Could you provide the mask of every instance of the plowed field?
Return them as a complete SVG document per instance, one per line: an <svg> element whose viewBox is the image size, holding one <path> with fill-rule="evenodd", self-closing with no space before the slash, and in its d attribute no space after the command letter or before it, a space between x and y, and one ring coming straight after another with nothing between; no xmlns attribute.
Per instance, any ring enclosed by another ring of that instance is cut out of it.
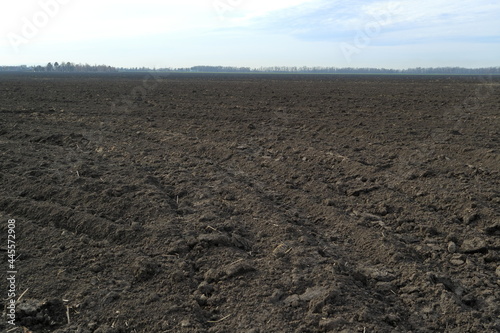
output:
<svg viewBox="0 0 500 333"><path fill-rule="evenodd" d="M392 76L341 76L152 74L72 75L0 74L0 235L4 272L1 284L2 332L116 333L121 332L234 332L253 333L286 332L499 332L500 324L500 77ZM15 327L7 322L8 219L15 219L16 244Z"/></svg>

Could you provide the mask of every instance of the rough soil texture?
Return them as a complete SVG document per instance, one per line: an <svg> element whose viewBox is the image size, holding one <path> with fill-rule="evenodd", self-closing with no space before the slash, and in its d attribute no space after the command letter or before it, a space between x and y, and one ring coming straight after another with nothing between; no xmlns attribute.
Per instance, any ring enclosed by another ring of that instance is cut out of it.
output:
<svg viewBox="0 0 500 333"><path fill-rule="evenodd" d="M500 119L500 77L389 76L198 75L0 75L0 203L2 266L7 272L7 219L16 219L17 269L17 296L26 291L17 305L17 332L102 333L135 332L500 332ZM6 278L1 278L1 309L6 308ZM14 328L2 319L0 332Z"/></svg>

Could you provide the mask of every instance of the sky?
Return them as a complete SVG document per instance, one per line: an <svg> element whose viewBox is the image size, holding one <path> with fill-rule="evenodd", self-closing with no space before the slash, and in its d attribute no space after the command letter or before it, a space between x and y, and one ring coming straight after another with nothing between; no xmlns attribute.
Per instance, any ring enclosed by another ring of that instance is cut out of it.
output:
<svg viewBox="0 0 500 333"><path fill-rule="evenodd" d="M3 0L0 5L0 65L45 65L49 62L63 62L102 64L118 67L178 68L200 65L242 66L256 68L263 66L299 66L402 68L458 66L470 68L500 66L500 1L496 0L235 0L136 0Z"/></svg>

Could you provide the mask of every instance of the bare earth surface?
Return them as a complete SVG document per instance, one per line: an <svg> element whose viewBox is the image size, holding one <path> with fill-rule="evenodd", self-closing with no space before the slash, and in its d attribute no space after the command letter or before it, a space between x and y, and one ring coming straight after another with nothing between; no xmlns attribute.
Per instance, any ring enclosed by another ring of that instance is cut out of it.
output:
<svg viewBox="0 0 500 333"><path fill-rule="evenodd" d="M500 78L482 77L401 76L185 75L25 75L0 74L0 244L4 277L1 283L2 332L116 333L122 332L499 332L500 328ZM24 292L17 305L15 327L6 322L7 220L16 219L16 300Z"/></svg>

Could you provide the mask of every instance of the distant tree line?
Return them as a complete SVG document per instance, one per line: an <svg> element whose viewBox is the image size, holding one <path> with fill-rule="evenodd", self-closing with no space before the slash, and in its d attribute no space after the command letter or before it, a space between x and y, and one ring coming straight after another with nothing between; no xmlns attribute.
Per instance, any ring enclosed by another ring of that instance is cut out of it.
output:
<svg viewBox="0 0 500 333"><path fill-rule="evenodd" d="M25 65L17 66L0 66L0 71L11 71L34 72L115 72L119 71L115 68L110 66L102 65L76 64L69 62L58 62L50 63L44 66L32 66L30 67Z"/></svg>
<svg viewBox="0 0 500 333"><path fill-rule="evenodd" d="M331 67L309 67L305 66L299 67L278 66L253 68L245 67L211 66L195 66L188 68L171 68L161 69L158 71L191 72L207 72L216 73L220 72L227 73L286 73L309 74L447 74L468 75L472 74L479 75L491 75L500 74L500 67L476 68L449 67L427 68L420 67L407 69L366 68L353 68L349 67L345 68Z"/></svg>
<svg viewBox="0 0 500 333"><path fill-rule="evenodd" d="M46 72L142 72L146 71L167 72L192 73L200 73L204 72L213 73L285 73L308 74L413 74L428 75L432 74L453 75L500 75L500 67L474 68L450 67L424 68L420 67L405 69L363 68L353 68L349 67L345 68L331 67L313 67L279 66L252 68L248 67L218 66L196 66L185 68L169 68L153 69L145 67L125 68L119 68L103 65L76 64L69 62L56 62L41 66L0 66L0 71Z"/></svg>

